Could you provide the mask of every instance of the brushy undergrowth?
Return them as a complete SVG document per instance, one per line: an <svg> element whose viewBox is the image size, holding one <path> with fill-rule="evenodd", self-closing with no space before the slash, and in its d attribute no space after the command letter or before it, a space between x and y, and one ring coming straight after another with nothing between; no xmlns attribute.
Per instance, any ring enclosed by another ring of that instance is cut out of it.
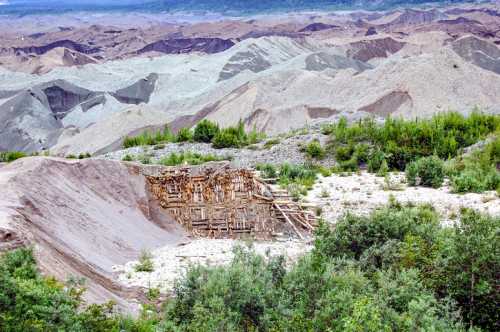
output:
<svg viewBox="0 0 500 332"><path fill-rule="evenodd" d="M266 135L257 131L255 128L249 132L245 131L243 122L239 121L237 125L224 128L219 128L218 124L205 119L199 122L192 130L188 128L181 128L176 136L171 132L167 126L163 130L159 130L155 132L147 131L139 135L124 138L123 148L128 148L136 146L142 146L155 145L167 143L200 142L203 143L211 143L213 147L218 149L223 148L239 148L258 143L265 139Z"/></svg>
<svg viewBox="0 0 500 332"><path fill-rule="evenodd" d="M332 140L328 147L329 152L333 153L342 168L351 171L356 168L367 163L369 170L376 172L384 159L390 169L403 171L409 163L423 157L435 155L442 159L447 159L455 157L461 153L462 149L474 144L500 128L500 116L483 114L478 112L474 112L467 116L452 112L438 114L429 119L406 120L393 118L386 119L383 124L378 124L372 119L366 119L350 124L344 119L323 128L323 133L330 135Z"/></svg>

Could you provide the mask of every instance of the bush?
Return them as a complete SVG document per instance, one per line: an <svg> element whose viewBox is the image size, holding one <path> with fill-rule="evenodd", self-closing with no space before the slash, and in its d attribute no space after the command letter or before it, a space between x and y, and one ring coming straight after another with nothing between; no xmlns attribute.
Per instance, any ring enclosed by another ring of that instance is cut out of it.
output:
<svg viewBox="0 0 500 332"><path fill-rule="evenodd" d="M131 155L127 154L122 158L122 161L133 161L133 159Z"/></svg>
<svg viewBox="0 0 500 332"><path fill-rule="evenodd" d="M340 163L341 162L350 160L352 158L354 151L352 144L347 146L340 146L336 148L335 153L335 157L336 161Z"/></svg>
<svg viewBox="0 0 500 332"><path fill-rule="evenodd" d="M269 140L265 142L264 147L264 148L268 149L275 145L276 145L280 143L280 139L278 138L272 138L274 139L269 139Z"/></svg>
<svg viewBox="0 0 500 332"><path fill-rule="evenodd" d="M175 140L177 142L189 142L193 141L193 132L188 128L181 128L177 134Z"/></svg>
<svg viewBox="0 0 500 332"><path fill-rule="evenodd" d="M385 158L385 154L380 150L376 150L370 155L368 163L368 172L373 173L377 173L380 169L384 161L385 161L385 165L388 166L386 161Z"/></svg>
<svg viewBox="0 0 500 332"><path fill-rule="evenodd" d="M419 159L415 162L411 163L407 166L406 173L407 182L412 186L419 185L428 187L439 188L442 184L444 180L444 162L436 156L432 156Z"/></svg>
<svg viewBox="0 0 500 332"><path fill-rule="evenodd" d="M173 152L167 156L160 159L159 164L166 166L175 166L184 164L193 165L200 165L207 162L227 160L231 159L228 157L219 157L211 154L203 155L197 153L189 152L177 153Z"/></svg>
<svg viewBox="0 0 500 332"><path fill-rule="evenodd" d="M261 175L266 179L272 179L277 177L279 175L278 174L276 169L277 168L270 164L261 164L256 166L256 169L261 172Z"/></svg>
<svg viewBox="0 0 500 332"><path fill-rule="evenodd" d="M220 130L218 125L217 124L206 119L204 119L195 126L193 138L197 142L199 142L210 143Z"/></svg>
<svg viewBox="0 0 500 332"><path fill-rule="evenodd" d="M350 172L354 172L358 170L359 168L359 164L356 156L354 154L349 160L340 162L339 166L342 171Z"/></svg>
<svg viewBox="0 0 500 332"><path fill-rule="evenodd" d="M155 132L146 131L141 134L137 136L129 137L125 137L123 143L123 148L128 148L136 146L151 145L155 145L159 143L174 142L175 138L168 127L169 126L165 126L163 130L159 130Z"/></svg>
<svg viewBox="0 0 500 332"><path fill-rule="evenodd" d="M27 156L25 153L18 151L9 151L5 152L0 152L0 162L6 162L8 163Z"/></svg>
<svg viewBox="0 0 500 332"><path fill-rule="evenodd" d="M308 144L307 145L305 149L306 154L309 158L318 159L323 159L325 156L325 151L318 140L314 140Z"/></svg>
<svg viewBox="0 0 500 332"><path fill-rule="evenodd" d="M154 265L152 259L152 255L147 251L143 250L139 258L139 262L134 268L136 272L153 272L154 270Z"/></svg>
<svg viewBox="0 0 500 332"><path fill-rule="evenodd" d="M496 139L489 143L482 149L474 152L467 156L453 160L448 168L447 172L451 179L453 191L458 193L473 192L481 193L487 190L498 190L500 187L500 172L497 170L500 163L500 135Z"/></svg>
<svg viewBox="0 0 500 332"><path fill-rule="evenodd" d="M125 325L126 319L113 313L113 306L111 302L100 305L93 304L88 306L83 303L82 299L84 291L83 284L80 280L71 280L65 285L50 277L44 277L38 272L32 250L21 248L0 255L0 330L8 332L41 331L137 331L138 326L152 325L152 321L144 319L131 320ZM149 331L153 331L152 327Z"/></svg>
<svg viewBox="0 0 500 332"><path fill-rule="evenodd" d="M218 149L227 148L237 148L242 146L243 144L239 138L236 132L231 128L225 128L220 131L220 132L216 134L212 141L213 147Z"/></svg>

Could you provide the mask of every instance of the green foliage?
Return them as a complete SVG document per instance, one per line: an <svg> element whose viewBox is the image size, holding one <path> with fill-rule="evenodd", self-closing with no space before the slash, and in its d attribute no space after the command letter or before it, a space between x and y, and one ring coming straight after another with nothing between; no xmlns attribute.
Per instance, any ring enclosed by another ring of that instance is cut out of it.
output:
<svg viewBox="0 0 500 332"><path fill-rule="evenodd" d="M277 177L278 177L278 173L276 167L270 164L258 164L257 166L256 164L256 169L261 172L262 177L266 179L273 179Z"/></svg>
<svg viewBox="0 0 500 332"><path fill-rule="evenodd" d="M0 256L0 331L11 332L37 331L44 332L49 331L88 332L127 331L153 331L154 320L143 318L135 320L126 318L115 314L113 309L114 305L110 302L102 305L94 304L83 308L82 296L85 290L81 281L69 281L67 285L61 284L52 278L41 276L36 267L36 263L31 249L17 249ZM138 329L147 326L151 328Z"/></svg>
<svg viewBox="0 0 500 332"><path fill-rule="evenodd" d="M204 155L197 153L193 152L189 152L177 153L173 152L167 156L160 159L159 164L166 166L175 166L184 164L193 165L199 165L208 162L216 161L229 160L229 157L220 157L210 154Z"/></svg>
<svg viewBox="0 0 500 332"><path fill-rule="evenodd" d="M275 145L276 145L280 143L280 139L278 138L272 138L274 139L270 139L265 142L264 147L264 148L268 149Z"/></svg>
<svg viewBox="0 0 500 332"><path fill-rule="evenodd" d="M305 152L308 157L313 159L317 159L319 160L324 158L326 153L325 151L318 140L314 140L308 144L305 148Z"/></svg>
<svg viewBox="0 0 500 332"><path fill-rule="evenodd" d="M425 157L418 160L407 165L406 172L406 177L409 184L413 186L420 185L428 187L439 188L442 184L444 180L444 162L436 156L431 156L429 157Z"/></svg>
<svg viewBox="0 0 500 332"><path fill-rule="evenodd" d="M133 161L133 157L131 155L127 154L124 156L123 155L122 161Z"/></svg>
<svg viewBox="0 0 500 332"><path fill-rule="evenodd" d="M433 280L435 289L456 300L463 313L464 320L472 326L477 326L492 331L500 329L500 314L497 307L500 302L500 293L498 289L498 274L500 270L500 218L493 218L481 215L471 210L462 211L461 221L455 224L453 231L446 233L449 237L448 245L435 264L439 269L437 273L439 277Z"/></svg>
<svg viewBox="0 0 500 332"><path fill-rule="evenodd" d="M230 128L226 128L224 129L223 129L216 135L212 141L213 147L218 149L227 148L238 148L242 146L243 144L238 137L235 131Z"/></svg>
<svg viewBox="0 0 500 332"><path fill-rule="evenodd" d="M193 132L188 128L181 128L177 134L176 139L175 137L175 142L189 142L193 141Z"/></svg>
<svg viewBox="0 0 500 332"><path fill-rule="evenodd" d="M195 126L193 138L197 142L199 142L210 143L215 136L219 133L220 130L219 125L206 119L204 119Z"/></svg>
<svg viewBox="0 0 500 332"><path fill-rule="evenodd" d="M138 264L134 267L135 271L138 272L153 272L154 270L154 266L151 253L145 250L143 250L140 255Z"/></svg>
<svg viewBox="0 0 500 332"><path fill-rule="evenodd" d="M8 163L27 156L25 153L18 151L9 151L5 152L0 152L0 162L6 162Z"/></svg>
<svg viewBox="0 0 500 332"><path fill-rule="evenodd" d="M476 271L476 280L482 280L481 286L476 285L476 297L486 294L472 311L482 318L489 318L494 325L498 321L494 307L499 301L493 287L486 287L485 283L494 282L494 272L498 265L495 254L495 224L487 217L482 225L458 233L464 238L452 238L453 245L449 244L448 230L441 227L436 213L429 207L402 206L394 202L389 206L377 211L367 217L348 215L332 229L323 222L318 229L313 252L301 259L289 271L285 270L283 257L272 258L267 261L248 250L237 249L232 263L226 267L192 267L184 278L178 281L174 291L175 295L167 305L164 326L166 330L183 331L406 331L414 330L431 331L465 331L460 315L465 306L458 299L462 296L470 298L470 270ZM466 261L476 263L475 269L464 269L468 263L453 260L460 254L474 258ZM498 329L486 321L473 318L473 326L482 327L493 331ZM451 265L463 271L446 270ZM479 267L487 264L485 274ZM460 291L456 297L450 290ZM462 243L473 243L472 247Z"/></svg>
<svg viewBox="0 0 500 332"><path fill-rule="evenodd" d="M347 215L339 220L333 228L322 221L318 227L313 250L287 270L283 256L263 257L255 254L251 248L236 247L233 260L228 266L214 267L191 266L184 277L176 281L173 296L166 302L161 320L152 306L147 306L136 320L113 313L113 304L82 306L83 289L80 282L72 282L65 286L52 279L39 276L31 250L21 249L0 256L0 330L8 332L35 331L285 331L459 331L473 330L498 331L500 319L498 309L500 298L498 287L500 218L494 218L469 210L462 211L460 221L450 228L441 226L436 212L429 206L402 205L392 200L390 204L366 216ZM302 170L286 167L286 177L298 177ZM147 292L151 301L158 299L157 288ZM150 255L143 255L142 261L150 260Z"/></svg>
<svg viewBox="0 0 500 332"><path fill-rule="evenodd" d="M376 174L378 175L376 176L386 177L388 175L389 169L388 165L385 159L383 159L381 164Z"/></svg>
<svg viewBox="0 0 500 332"><path fill-rule="evenodd" d="M474 152L464 157L458 157L452 161L450 166L447 171L448 174L451 178L452 187L455 192L463 193L468 192L483 192L487 190L498 190L500 187L500 174L498 167L500 164L500 135L498 135L495 140L489 143L482 149Z"/></svg>
<svg viewBox="0 0 500 332"><path fill-rule="evenodd" d="M173 135L168 127L169 126L165 126L163 130L159 130L155 132L146 131L141 134L137 136L129 137L125 137L123 144L123 148L128 148L136 146L155 145L161 143L174 142L176 139L174 135Z"/></svg>
<svg viewBox="0 0 500 332"><path fill-rule="evenodd" d="M336 161L341 162L351 160L356 144L366 144L378 151L383 152L390 169L404 170L409 162L425 157L436 155L443 159L457 156L463 148L471 145L484 138L489 134L500 128L500 115L488 115L476 112L467 117L455 112L436 114L432 119L407 121L402 119L388 118L381 126L372 119L364 119L349 125L345 118L336 123L324 128L323 132L332 135L332 142L330 147L335 153ZM358 162L362 163L365 152L358 154ZM371 168L375 170L377 165L382 163L378 159ZM380 154L376 157L380 159Z"/></svg>
<svg viewBox="0 0 500 332"><path fill-rule="evenodd" d="M368 163L368 172L372 173L376 173L380 170L383 163L385 162L385 165L388 167L387 163L385 159L385 154L380 150L375 150L377 151L373 151L369 158Z"/></svg>
<svg viewBox="0 0 500 332"><path fill-rule="evenodd" d="M263 141L267 137L265 133L261 132L258 132L254 125L254 127L247 136L248 136L247 141L247 145L249 144L251 145L259 143Z"/></svg>
<svg viewBox="0 0 500 332"><path fill-rule="evenodd" d="M228 127L223 129L213 138L212 143L214 148L238 148L244 146L248 144L248 136L245 131L243 122L239 121L238 125L235 127Z"/></svg>

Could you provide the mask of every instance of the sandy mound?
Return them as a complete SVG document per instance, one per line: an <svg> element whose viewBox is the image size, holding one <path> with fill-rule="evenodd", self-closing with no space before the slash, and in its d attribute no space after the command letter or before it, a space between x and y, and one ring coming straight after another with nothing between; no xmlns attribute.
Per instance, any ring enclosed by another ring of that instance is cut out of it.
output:
<svg viewBox="0 0 500 332"><path fill-rule="evenodd" d="M98 160L72 161L49 158L34 157L21 159L8 165L0 166L0 186L2 190L0 201L0 249L7 249L23 244L34 244L38 260L43 271L62 280L72 276L84 277L87 281L89 300L98 302L113 299L123 308L131 309L126 299L142 299L137 290L125 288L113 281L112 266L136 259L142 249L152 249L169 245L173 246L184 240L185 233L176 222L158 208L149 197L144 177L139 174L139 168L112 161Z"/></svg>

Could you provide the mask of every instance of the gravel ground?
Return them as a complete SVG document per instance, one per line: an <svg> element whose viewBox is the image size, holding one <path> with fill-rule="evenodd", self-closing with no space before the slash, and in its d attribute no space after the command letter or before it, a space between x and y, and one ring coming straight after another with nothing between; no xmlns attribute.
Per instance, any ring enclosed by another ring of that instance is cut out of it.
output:
<svg viewBox="0 0 500 332"><path fill-rule="evenodd" d="M162 292L167 293L171 292L175 281L184 274L189 266L199 264L210 266L219 266L228 264L233 258L233 248L237 245L248 245L241 241L226 239L217 240L213 239L198 239L176 247L166 247L158 249L152 252L154 267L154 272L136 272L134 269L138 262L136 261L129 262L123 265L113 267L114 272L118 274L118 280L128 286L138 286L148 288L159 288ZM256 242L252 244L256 253L265 256L268 251L271 256L284 255L288 266L305 253L311 250L312 246L304 242L288 240L283 242Z"/></svg>
<svg viewBox="0 0 500 332"><path fill-rule="evenodd" d="M269 148L264 147L265 142L274 138L270 138L258 144L254 145L256 149L250 149L246 148L238 149L231 148L225 149L214 149L210 144L200 143L175 143L165 144L163 148L151 146L141 146L108 153L98 158L121 160L125 155L129 155L133 157L144 155L150 156L153 163L172 153L195 152L205 155L210 154L220 157L228 157L232 158L232 164L237 167L253 167L257 164L262 163L281 164L287 162L293 164L302 164L306 162L307 158L304 153L300 151L300 144L306 144L316 139L318 139L324 146L328 140L328 136L322 134L317 132L285 138L278 138L281 142ZM333 159L326 159L320 162L326 166L330 166L334 164Z"/></svg>
<svg viewBox="0 0 500 332"><path fill-rule="evenodd" d="M454 222L462 207L472 208L479 211L493 215L500 215L500 200L495 192L488 192L481 194L470 193L466 194L454 194L447 183L442 187L438 189L419 187L410 187L406 185L404 173L393 173L389 176L391 185L387 185L385 179L366 172L349 176L333 175L326 178L320 178L314 187L308 194L305 200L315 204L322 208L322 215L325 220L334 223L348 211L358 214L368 214L376 208L387 204L391 195L401 202L426 203L432 204L440 214L444 223Z"/></svg>

